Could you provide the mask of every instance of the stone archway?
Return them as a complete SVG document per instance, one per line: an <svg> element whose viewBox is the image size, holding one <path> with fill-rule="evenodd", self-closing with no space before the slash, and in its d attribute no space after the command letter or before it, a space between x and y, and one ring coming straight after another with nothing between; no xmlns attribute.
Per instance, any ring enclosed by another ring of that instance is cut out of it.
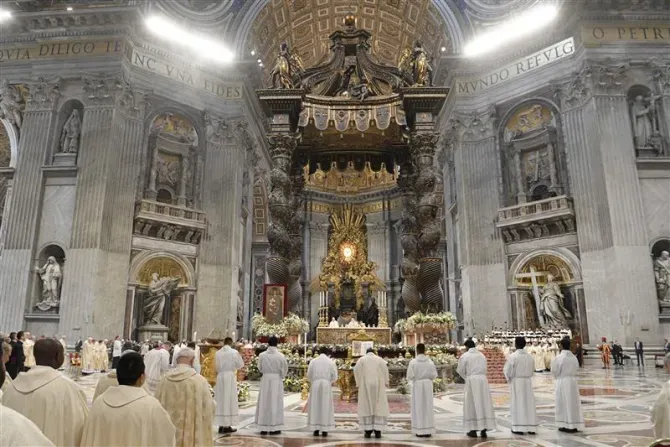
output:
<svg viewBox="0 0 670 447"><path fill-rule="evenodd" d="M143 252L134 259L129 270L129 274L126 305L126 314L124 324L124 335L140 340L153 338L157 339L175 341L186 339L191 339L190 335L193 327L193 313L197 289L195 283L195 271L192 264L185 258L179 254L157 250ZM158 324L146 321L146 301L149 296L149 287L155 287L154 278L161 282L163 278L180 278L172 282L165 280L165 302L158 304L161 308L157 311L160 315Z"/></svg>

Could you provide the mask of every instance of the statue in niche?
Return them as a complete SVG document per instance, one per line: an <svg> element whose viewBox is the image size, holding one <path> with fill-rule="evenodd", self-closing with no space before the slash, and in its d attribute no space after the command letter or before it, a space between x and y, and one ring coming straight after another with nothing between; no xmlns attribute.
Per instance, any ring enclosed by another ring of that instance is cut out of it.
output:
<svg viewBox="0 0 670 447"><path fill-rule="evenodd" d="M165 277L159 278L158 273L152 273L152 279L149 286L148 296L145 298L143 307L144 315L144 325L162 325L163 312L166 302L173 290L175 290L182 278L177 277Z"/></svg>
<svg viewBox="0 0 670 447"><path fill-rule="evenodd" d="M22 125L21 102L21 96L19 92L15 87L10 85L8 80L4 79L0 84L0 119L6 119L11 123L15 125L17 129L20 129Z"/></svg>
<svg viewBox="0 0 670 447"><path fill-rule="evenodd" d="M658 300L666 303L670 301L670 253L664 250L659 257L654 260L654 269Z"/></svg>
<svg viewBox="0 0 670 447"><path fill-rule="evenodd" d="M34 269L42 281L42 301L36 304L37 308L42 311L46 311L52 308L58 307L60 302L60 289L62 277L62 270L60 265L54 256L50 256L47 260L43 267Z"/></svg>
<svg viewBox="0 0 670 447"><path fill-rule="evenodd" d="M658 112L656 108L656 102L659 97L651 95L644 97L641 94L636 96L631 106L631 115L633 122L635 145L635 149L651 149L660 154L662 139L658 127Z"/></svg>
<svg viewBox="0 0 670 447"><path fill-rule="evenodd" d="M373 298L369 307L367 313L366 323L371 327L377 327L379 322L379 309L374 298Z"/></svg>
<svg viewBox="0 0 670 447"><path fill-rule="evenodd" d="M553 328L568 328L568 322L572 317L570 313L565 307L563 302L564 298L559 286L555 281L553 275L547 274L547 282L542 289L541 294L541 312L544 320L545 326Z"/></svg>
<svg viewBox="0 0 670 447"><path fill-rule="evenodd" d="M59 152L64 153L77 153L79 149L79 142L81 134L81 128L82 124L80 116L80 112L78 109L74 109L65 123L62 129L61 135Z"/></svg>

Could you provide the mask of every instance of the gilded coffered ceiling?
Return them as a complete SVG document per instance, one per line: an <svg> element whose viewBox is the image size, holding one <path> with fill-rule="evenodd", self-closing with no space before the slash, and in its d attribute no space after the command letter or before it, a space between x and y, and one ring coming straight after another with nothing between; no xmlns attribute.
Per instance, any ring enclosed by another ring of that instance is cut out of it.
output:
<svg viewBox="0 0 670 447"><path fill-rule="evenodd" d="M250 37L247 41L247 51L254 50L265 64L266 70L270 69L280 44L285 42L301 56L305 67L311 67L328 60L330 55L329 44L329 35L342 27L344 15L352 13L357 17L357 27L371 32L371 53L379 62L395 66L403 50L411 46L416 39L420 39L430 55L434 56L436 65L443 46L451 53L452 47L446 24L432 2L421 0L271 0L259 13L254 22Z"/></svg>

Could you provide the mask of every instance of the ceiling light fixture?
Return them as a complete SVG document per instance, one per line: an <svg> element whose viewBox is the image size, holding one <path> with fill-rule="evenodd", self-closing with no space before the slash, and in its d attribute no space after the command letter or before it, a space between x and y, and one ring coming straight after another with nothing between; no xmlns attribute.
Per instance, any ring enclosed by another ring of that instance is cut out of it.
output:
<svg viewBox="0 0 670 447"><path fill-rule="evenodd" d="M68 11L72 11L73 9L73 7L69 6L65 9Z"/></svg>
<svg viewBox="0 0 670 447"><path fill-rule="evenodd" d="M495 27L474 39L471 43L467 44L464 49L464 55L471 57L478 56L496 49L534 31L543 27L555 19L558 13L557 7L553 5L542 5L536 7L529 11L522 13L502 24Z"/></svg>
<svg viewBox="0 0 670 447"><path fill-rule="evenodd" d="M13 14L9 11L5 10L0 10L0 22L11 19L12 15Z"/></svg>
<svg viewBox="0 0 670 447"><path fill-rule="evenodd" d="M250 56L254 56L256 54L255 50L251 50L250 54L252 55Z"/></svg>
<svg viewBox="0 0 670 447"><path fill-rule="evenodd" d="M202 37L190 32L159 16L151 16L146 20L146 24L149 30L158 35L166 39L174 42L183 44L197 51L201 56L218 62L225 63L232 62L234 58L233 53L221 43Z"/></svg>
<svg viewBox="0 0 670 447"><path fill-rule="evenodd" d="M441 46L441 52L446 52L447 48L443 46L442 48Z"/></svg>

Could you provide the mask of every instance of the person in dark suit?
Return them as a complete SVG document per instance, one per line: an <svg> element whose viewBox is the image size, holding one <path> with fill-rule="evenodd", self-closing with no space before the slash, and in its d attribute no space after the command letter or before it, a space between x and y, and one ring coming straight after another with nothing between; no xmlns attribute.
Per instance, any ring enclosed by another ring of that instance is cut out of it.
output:
<svg viewBox="0 0 670 447"><path fill-rule="evenodd" d="M644 368L644 360L643 343L638 339L640 338L636 338L634 345L635 352L637 359L638 366L642 365Z"/></svg>
<svg viewBox="0 0 670 447"><path fill-rule="evenodd" d="M580 344L578 342L576 345L575 352L576 353L574 353L578 361L580 369L582 366L583 368L583 350Z"/></svg>
<svg viewBox="0 0 670 447"><path fill-rule="evenodd" d="M16 341L12 342L12 350L8 364L7 371L12 379L16 378L18 374L24 370L25 356L23 344L24 331L18 331Z"/></svg>
<svg viewBox="0 0 670 447"><path fill-rule="evenodd" d="M619 345L615 341L611 341L611 348L612 354L614 361L614 365L623 365L622 356L622 351Z"/></svg>

